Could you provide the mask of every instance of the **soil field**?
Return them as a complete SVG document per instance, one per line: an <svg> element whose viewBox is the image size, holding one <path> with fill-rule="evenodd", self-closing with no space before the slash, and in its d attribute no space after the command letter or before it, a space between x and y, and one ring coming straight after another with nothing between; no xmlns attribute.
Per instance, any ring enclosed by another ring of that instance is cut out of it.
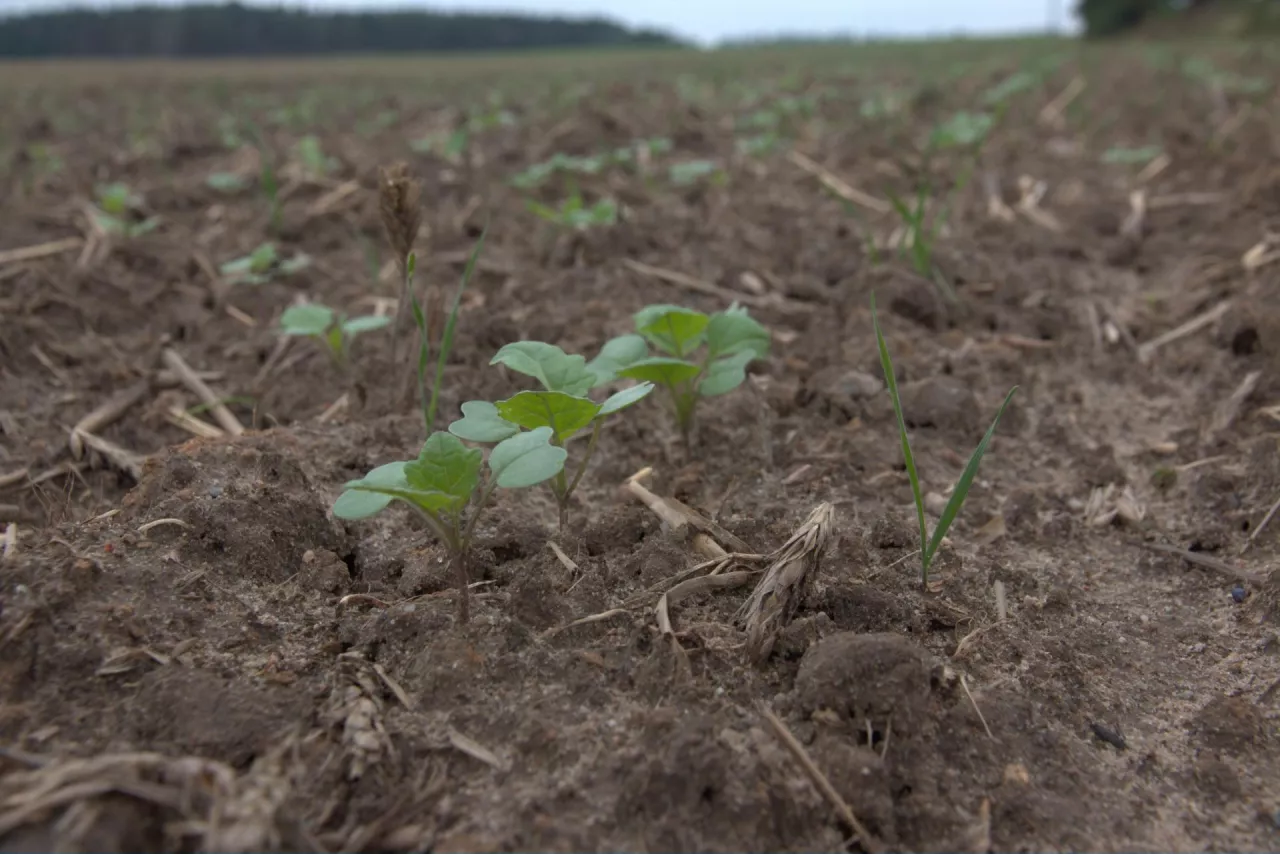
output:
<svg viewBox="0 0 1280 854"><path fill-rule="evenodd" d="M968 850L1276 850L1280 843L1280 527L1280 277L1280 57L1255 47L1110 46L1047 42L440 61L371 60L283 65L31 65L4 69L0 255L0 837L5 851ZM539 340L591 358L647 304L674 303L712 313L739 301L772 332L771 350L736 391L703 401L690 448L658 394L609 419L562 530L548 489L499 490L478 524L469 568L471 620L463 626L444 550L402 505L361 522L332 515L343 484L388 461L415 458L425 435L403 332L369 331L355 338L346 372L313 340L280 335L281 313L305 299L354 315L394 315L401 285L379 212L379 169L401 161L422 184L416 287L429 305L452 299L477 238L488 229L443 375L437 430L458 418L463 401L504 399L530 384L489 360L508 342ZM912 491L870 318L872 293L894 362L931 528L1005 394L1019 387L924 587ZM749 658L740 613L769 560L815 514L821 524L803 593L763 664ZM927 200L925 229L906 228L890 199ZM664 517L640 497L667 499Z"/></svg>

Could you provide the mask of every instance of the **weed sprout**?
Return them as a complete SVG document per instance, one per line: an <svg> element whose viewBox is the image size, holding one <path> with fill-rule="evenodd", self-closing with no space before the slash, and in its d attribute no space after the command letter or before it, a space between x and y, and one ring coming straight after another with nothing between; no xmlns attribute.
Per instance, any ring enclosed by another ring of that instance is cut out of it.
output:
<svg viewBox="0 0 1280 854"><path fill-rule="evenodd" d="M1007 394L993 421L973 453L955 486L931 537L928 531L922 494L918 475L910 445L894 370L886 342L878 323L874 295L871 300L872 319L882 366L898 425L904 460L912 490L920 535L921 575L922 587L927 591L930 565L946 534L961 508L978 470L981 461L992 441L997 424L1018 389L1015 385Z"/></svg>

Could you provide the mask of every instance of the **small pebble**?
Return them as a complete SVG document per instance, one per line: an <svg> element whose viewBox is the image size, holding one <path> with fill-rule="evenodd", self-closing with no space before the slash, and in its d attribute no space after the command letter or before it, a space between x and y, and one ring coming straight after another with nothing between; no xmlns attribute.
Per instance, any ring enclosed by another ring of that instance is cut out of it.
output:
<svg viewBox="0 0 1280 854"><path fill-rule="evenodd" d="M211 498L218 498L221 494L223 490L222 485L215 483L209 486L208 493Z"/></svg>
<svg viewBox="0 0 1280 854"><path fill-rule="evenodd" d="M1232 598L1237 604L1242 603L1245 601L1247 595L1245 590L1241 585L1237 585L1232 588L1231 593Z"/></svg>

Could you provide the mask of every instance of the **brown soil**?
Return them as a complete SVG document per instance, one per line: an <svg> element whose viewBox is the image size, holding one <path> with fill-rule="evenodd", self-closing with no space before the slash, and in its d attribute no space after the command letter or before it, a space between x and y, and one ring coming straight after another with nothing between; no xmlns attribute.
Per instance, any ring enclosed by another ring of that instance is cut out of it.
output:
<svg viewBox="0 0 1280 854"><path fill-rule="evenodd" d="M1117 48L1069 60L1013 106L937 248L960 299L951 305L889 253L866 251L892 218L845 206L785 155L737 156L733 121L788 92L818 95L814 114L791 121L798 151L872 195L906 190L905 134L858 118L861 101L885 79L907 81L910 55L852 78L839 62L787 70L786 54L679 60L721 88L694 103L677 66L574 89L563 78L519 79L512 125L475 134L460 165L406 146L514 75L474 75L451 103L420 80L328 77L151 84L127 74L11 92L4 124L14 129L0 243L0 504L14 535L0 575L0 838L4 850L856 850L1275 850L1280 844L1280 520L1252 536L1280 494L1278 244L1243 257L1280 227L1277 97L1218 91ZM538 338L590 356L646 303L672 301L714 311L726 302L627 267L627 258L753 296L776 344L747 386L704 409L697 451L687 458L661 405L649 402L610 423L563 535L545 489L501 495L482 521L473 564L473 621L461 628L442 552L405 511L345 524L329 513L342 484L380 463L413 455L424 436L384 333L358 339L350 383L304 340L274 359L276 318L300 294L355 313L396 292L394 274L371 281L365 247L382 249L375 167L406 157L424 183L421 283L451 290L487 217L489 237L446 374L442 414L520 387L487 361L507 341ZM735 616L750 586L702 592L670 608L680 652L659 631L653 606L674 577L700 560L690 541L617 487L647 465L651 491L686 502L763 554L780 546L821 501L834 505L834 535L809 592L764 667L749 663ZM260 285L224 285L209 274L266 239L267 207L255 191L225 196L204 185L212 171L256 172L254 151L221 145L219 104L241 103L264 119L315 94L322 104L310 126L266 126L281 154L308 131L341 163L323 182L289 178L279 249L315 259L301 274ZM534 219L507 178L555 152L586 155L657 135L675 142L645 180L616 171L582 181L589 196L610 193L626 205L617 227L565 235ZM1020 386L931 580L921 591L910 493L869 320L873 289L897 367L925 491L945 495L1010 386ZM89 235L82 207L105 180L125 181L163 221L150 235L23 258L9 251ZM165 418L198 398L156 377L166 341L254 428L237 438L196 438ZM67 431L91 410L141 380L146 392L96 435L145 458L137 480L99 450L72 456ZM912 135L1014 71L1014 58L987 58L916 101ZM875 839L858 841L765 719L771 707ZM997 177L1011 206L1022 175L1046 182L1042 218L989 216L982 175ZM1099 161L1106 149L1157 141L1172 161L1155 175ZM727 183L671 188L664 164L676 159L720 158ZM1082 71L1089 85L1056 129L1037 114ZM1152 349L1163 334L1226 303L1208 324ZM1249 55L1214 59L1241 74L1275 75ZM1126 232L1130 192L1145 192L1145 221ZM44 172L35 144L61 159L62 169ZM997 620L996 583L1007 593L1008 617ZM354 191L315 207L345 181ZM320 418L349 389L347 407Z"/></svg>

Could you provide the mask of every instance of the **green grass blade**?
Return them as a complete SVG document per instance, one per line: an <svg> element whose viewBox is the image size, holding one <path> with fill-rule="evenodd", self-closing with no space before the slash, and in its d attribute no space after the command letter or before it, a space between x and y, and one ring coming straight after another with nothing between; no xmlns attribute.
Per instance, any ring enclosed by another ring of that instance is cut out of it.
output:
<svg viewBox="0 0 1280 854"><path fill-rule="evenodd" d="M944 509L928 546L928 560L931 561L946 534L961 508L978 470L980 463L992 441L998 422L1018 389L1015 385L1008 393L989 428L976 448L960 478L957 482L950 498Z"/></svg>
<svg viewBox="0 0 1280 854"><path fill-rule="evenodd" d="M899 429L904 459L913 493L920 532L923 580L927 583L929 553L926 548L928 534L924 511L924 505L918 475L910 445L907 430L900 400L897 382L887 344L878 323L874 293L871 297L871 314L882 366L891 398Z"/></svg>
<svg viewBox="0 0 1280 854"><path fill-rule="evenodd" d="M430 344L428 336L427 319L420 303L413 292L406 286L405 292L410 300L411 312L418 331L418 357L416 361L416 371L419 394L419 404L422 409L427 436L432 432L434 419L428 404L429 399L426 381L427 369L430 359Z"/></svg>
<svg viewBox="0 0 1280 854"><path fill-rule="evenodd" d="M455 329L462 299L472 277L486 238L488 228L486 224L467 263L448 318L443 333L436 366L435 377L427 412L428 432L432 429L435 419L445 364L452 347Z"/></svg>

